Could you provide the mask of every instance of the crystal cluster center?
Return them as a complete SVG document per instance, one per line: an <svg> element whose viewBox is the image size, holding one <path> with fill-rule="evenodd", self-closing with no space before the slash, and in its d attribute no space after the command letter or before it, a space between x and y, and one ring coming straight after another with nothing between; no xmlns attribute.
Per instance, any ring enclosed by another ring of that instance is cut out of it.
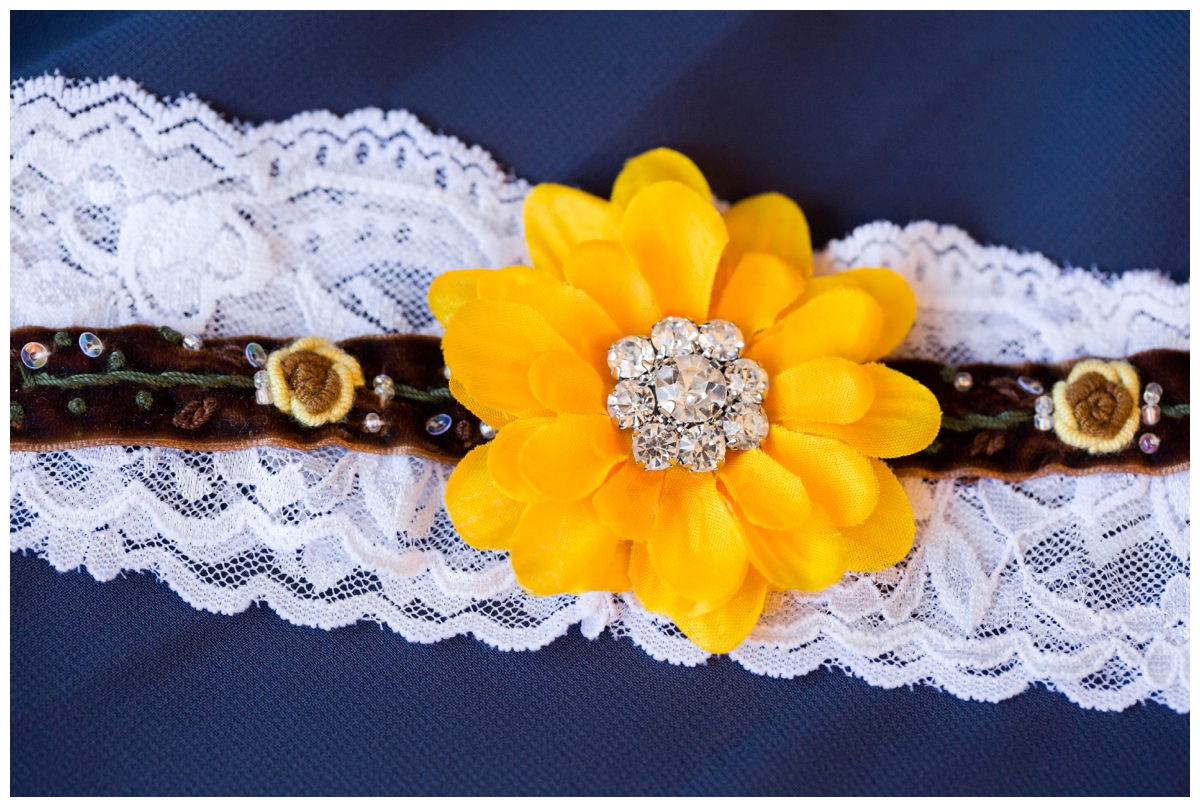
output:
<svg viewBox="0 0 1200 807"><path fill-rule="evenodd" d="M617 383L607 401L609 413L620 428L633 430L633 457L646 471L662 470L675 464L696 472L714 471L723 464L726 450L755 449L767 435L768 423L760 405L769 388L768 376L758 363L740 356L746 342L734 323L716 319L700 325L682 317L668 317L652 326L650 339L633 335L618 340L608 352L608 364Z"/></svg>

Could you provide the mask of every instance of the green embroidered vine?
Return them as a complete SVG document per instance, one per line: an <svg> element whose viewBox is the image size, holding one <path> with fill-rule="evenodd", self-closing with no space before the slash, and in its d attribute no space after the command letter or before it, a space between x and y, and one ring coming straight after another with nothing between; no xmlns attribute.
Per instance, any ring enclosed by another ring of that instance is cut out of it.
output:
<svg viewBox="0 0 1200 807"><path fill-rule="evenodd" d="M1023 410L1003 411L995 415L985 415L973 413L966 414L959 418L943 415L941 428L948 431L965 432L980 429L988 429L993 430L1004 429L1034 420L1034 412Z"/></svg>
<svg viewBox="0 0 1200 807"><path fill-rule="evenodd" d="M1185 403L1168 406L1164 406L1160 408L1163 415L1172 418L1177 418L1190 417L1190 404Z"/></svg>

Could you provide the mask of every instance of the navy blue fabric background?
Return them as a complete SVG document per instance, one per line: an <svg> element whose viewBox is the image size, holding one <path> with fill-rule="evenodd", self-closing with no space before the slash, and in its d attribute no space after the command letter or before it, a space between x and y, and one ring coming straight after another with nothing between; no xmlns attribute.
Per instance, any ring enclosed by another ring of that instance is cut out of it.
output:
<svg viewBox="0 0 1200 807"><path fill-rule="evenodd" d="M1041 251L1056 261L1114 271L1159 267L1181 281L1189 278L1188 14L807 14L791 15L165 14L12 12L12 77L57 71L71 77L131 76L160 97L192 92L228 116L259 123L309 109L408 108L431 126L482 146L524 179L567 182L604 195L623 160L649 147L669 144L693 156L725 199L775 189L795 197L810 217L816 247L872 219L928 219L961 225L981 241ZM38 558L12 555L11 565L11 793L612 793L1113 794L1188 793L1188 718L1152 703L1115 714L1086 711L1040 686L998 705L970 703L928 688L882 691L834 670L785 681L753 675L723 657L693 670L655 662L626 640L585 640L576 630L536 653L500 653L469 637L419 646L368 623L328 632L289 625L264 607L231 617L195 611L150 575L130 575L101 585L82 572L59 574Z"/></svg>

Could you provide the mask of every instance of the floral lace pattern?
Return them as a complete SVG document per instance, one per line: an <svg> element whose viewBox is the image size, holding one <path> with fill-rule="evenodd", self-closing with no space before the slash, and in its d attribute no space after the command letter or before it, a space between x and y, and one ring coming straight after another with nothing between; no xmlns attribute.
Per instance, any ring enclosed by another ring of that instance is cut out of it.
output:
<svg viewBox="0 0 1200 807"><path fill-rule="evenodd" d="M424 301L431 278L452 268L501 266L524 260L520 207L529 185L505 174L484 151L432 133L405 112L305 113L280 124L236 128L192 98L164 104L123 79L83 85L48 77L14 85L11 92L11 326L153 323L208 335L319 333L333 339L378 332L440 333ZM707 655L629 595L532 598L517 587L505 554L474 551L456 535L440 502L449 468L418 458L264 448L207 454L154 448L113 447L11 456L10 549L36 552L62 571L82 566L101 581L127 570L152 571L195 607L231 614L263 601L289 621L326 629L373 619L418 642L469 633L504 650L541 648L577 623L589 638L608 630L673 663L700 664ZM851 575L820 595L773 594L762 622L732 656L752 672L789 677L832 665L885 688L920 683L978 700L999 701L1039 681L1086 707L1114 710L1148 699L1189 711L1189 473L1166 476L1051 476L1023 483L904 480L919 524L914 550L900 566L877 574ZM861 265L886 265L907 277L918 298L917 325L897 353L949 362L1056 361L1086 355L1117 357L1154 347L1190 347L1189 289L1150 271L1113 277L1059 268L1041 256L977 244L959 229L922 222L903 228L880 221L860 228L818 256L818 274Z"/></svg>

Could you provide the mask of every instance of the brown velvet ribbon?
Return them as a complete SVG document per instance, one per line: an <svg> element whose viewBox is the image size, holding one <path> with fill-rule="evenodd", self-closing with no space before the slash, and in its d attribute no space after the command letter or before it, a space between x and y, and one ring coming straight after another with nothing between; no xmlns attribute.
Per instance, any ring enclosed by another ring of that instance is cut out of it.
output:
<svg viewBox="0 0 1200 807"><path fill-rule="evenodd" d="M353 408L340 422L307 429L272 405L258 405L251 382L255 370L243 354L247 343L257 342L269 353L293 341L254 336L206 339L200 350L185 349L175 334L148 326L128 326L114 329L91 329L105 343L102 356L86 357L77 344L83 329L20 328L10 332L11 450L42 452L103 445L151 445L207 451L266 445L305 449L336 445L363 452L416 454L451 464L484 440L478 419L456 401L438 394L447 387L439 341L432 337L408 335L365 336L336 343L359 362L368 384L378 374L389 375L399 387L416 391L385 402L369 387L358 388ZM1138 437L1149 430L1161 439L1157 453L1145 454L1134 444L1115 454L1094 455L1061 443L1053 432L1037 431L1032 422L1035 396L1016 381L1023 376L1038 381L1047 394L1075 363L1002 365L970 364L955 368L924 360L888 360L884 363L920 381L935 394L944 412L943 428L929 450L887 461L898 475L934 478L991 477L1015 482L1049 473L1082 474L1113 472L1165 475L1189 468L1190 415L1163 416L1157 425L1140 427ZM1154 381L1163 386L1162 410L1190 403L1188 352L1154 349L1126 358L1137 369L1142 386ZM53 351L45 367L30 371L21 364L20 350L33 340ZM967 371L974 377L971 389L961 393L952 384L953 371ZM133 374L183 373L182 383L153 381ZM449 416L450 427L438 435L425 425L436 415ZM365 428L368 414L377 414L381 424L377 433ZM116 365L120 380L107 384ZM119 352L123 360L113 363L112 353ZM50 383L31 380L43 375Z"/></svg>

